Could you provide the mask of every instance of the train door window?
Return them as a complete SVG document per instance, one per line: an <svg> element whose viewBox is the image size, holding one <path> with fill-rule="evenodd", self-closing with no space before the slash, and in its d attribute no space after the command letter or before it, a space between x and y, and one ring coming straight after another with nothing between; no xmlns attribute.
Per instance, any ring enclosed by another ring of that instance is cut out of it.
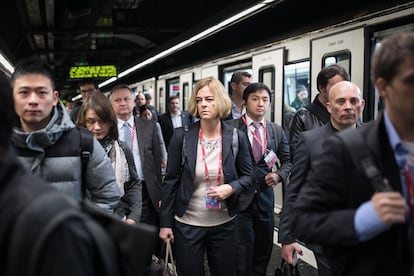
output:
<svg viewBox="0 0 414 276"><path fill-rule="evenodd" d="M288 136L291 125L291 121L293 117L297 110L306 105L310 102L309 84L310 84L310 61L304 61L286 65L285 64L284 69L285 74L284 79L283 109L282 111L283 115L282 122L282 126L285 131Z"/></svg>
<svg viewBox="0 0 414 276"><path fill-rule="evenodd" d="M342 52L337 52L333 53L325 54L322 59L322 68L326 67L333 64L337 64L343 67L349 74L351 77L351 52L349 51L340 51Z"/></svg>
<svg viewBox="0 0 414 276"><path fill-rule="evenodd" d="M184 83L183 84L182 90L183 92L183 110L188 110L188 104L190 95L190 91L189 84L190 83L186 82Z"/></svg>
<svg viewBox="0 0 414 276"><path fill-rule="evenodd" d="M271 91L271 97L272 99L270 111L266 113L266 119L272 121L275 116L275 97L274 93L275 87L275 69L272 65L271 67L264 67L259 69L259 82L260 82L266 85Z"/></svg>
<svg viewBox="0 0 414 276"><path fill-rule="evenodd" d="M160 85L158 93L159 97L159 99L157 109L163 113L164 109L163 107L165 106L165 94L164 87L161 87Z"/></svg>
<svg viewBox="0 0 414 276"><path fill-rule="evenodd" d="M180 96L180 85L179 78L175 78L173 79L167 80L167 91L166 100L167 98L166 105L166 109L168 112L168 98L172 96Z"/></svg>

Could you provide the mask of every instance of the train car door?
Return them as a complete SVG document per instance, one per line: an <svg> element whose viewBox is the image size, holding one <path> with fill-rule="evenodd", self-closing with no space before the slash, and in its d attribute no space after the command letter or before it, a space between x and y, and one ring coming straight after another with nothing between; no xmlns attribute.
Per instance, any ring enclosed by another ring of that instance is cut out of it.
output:
<svg viewBox="0 0 414 276"><path fill-rule="evenodd" d="M272 98L272 103L270 112L268 112L266 116L268 120L275 122L281 125L282 119L283 88L284 71L284 47L273 51L253 55L252 60L253 82L261 82L265 84L273 91ZM274 187L275 201L275 213L280 213L283 203L283 185L277 185Z"/></svg>
<svg viewBox="0 0 414 276"><path fill-rule="evenodd" d="M180 95L180 106L181 110L188 110L188 106L189 100L193 86L193 74L192 72L188 72L183 74L179 76L180 85L182 93Z"/></svg>
<svg viewBox="0 0 414 276"><path fill-rule="evenodd" d="M161 115L162 114L166 112L166 92L165 94L166 88L166 82L164 79L160 79L158 80L157 81L157 88L156 95L158 95L159 100L157 103L157 108Z"/></svg>
<svg viewBox="0 0 414 276"><path fill-rule="evenodd" d="M332 64L340 64L347 70L350 75L352 82L359 86L362 91L364 83L364 28L359 28L353 30L326 36L325 36L311 40L311 88L312 100L318 92L316 86L316 79L319 72L322 68Z"/></svg>
<svg viewBox="0 0 414 276"><path fill-rule="evenodd" d="M277 123L281 125L282 119L283 78L284 61L284 48L280 48L275 50L259 54L253 55L252 59L253 81L256 82L261 82L267 85L273 92L272 97L272 103L270 112L266 115L267 119Z"/></svg>

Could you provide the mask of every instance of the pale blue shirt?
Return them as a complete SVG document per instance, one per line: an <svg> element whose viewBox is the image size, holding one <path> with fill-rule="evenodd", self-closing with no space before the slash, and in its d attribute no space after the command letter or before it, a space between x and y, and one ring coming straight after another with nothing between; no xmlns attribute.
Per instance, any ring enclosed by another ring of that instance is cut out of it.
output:
<svg viewBox="0 0 414 276"><path fill-rule="evenodd" d="M246 113L246 109L244 105L242 108L242 112L241 113L237 110L237 106L236 106L233 101L232 103L231 112L233 120L234 119L238 119L243 115Z"/></svg>
<svg viewBox="0 0 414 276"><path fill-rule="evenodd" d="M355 229L358 237L360 241L363 241L371 239L382 233L392 227L384 224L380 219L374 208L371 199L361 205L357 210L354 219ZM385 110L384 112L384 121L387 134L396 159L400 170L400 175L402 190L405 196L406 194L406 190L405 179L403 175L405 163L408 155L408 153L402 146L401 139L395 129L388 116Z"/></svg>
<svg viewBox="0 0 414 276"><path fill-rule="evenodd" d="M133 136L132 147L132 152L135 164L138 177L140 179L144 180L144 176L142 168L142 164L140 156L139 148L138 143L137 134L134 122L134 117L132 116L125 122L128 122L131 128L132 138ZM117 126L118 126L119 136L120 140L125 141L124 134L122 129L124 125L125 121L122 120L118 118L117 121L118 121Z"/></svg>

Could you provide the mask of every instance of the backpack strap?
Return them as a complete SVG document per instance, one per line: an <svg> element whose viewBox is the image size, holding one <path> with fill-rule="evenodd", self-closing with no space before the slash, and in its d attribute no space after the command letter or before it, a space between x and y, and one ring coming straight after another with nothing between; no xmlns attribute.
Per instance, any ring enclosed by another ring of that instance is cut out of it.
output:
<svg viewBox="0 0 414 276"><path fill-rule="evenodd" d="M239 146L238 132L237 128L233 128L232 143L232 148L234 159L236 160L238 154Z"/></svg>
<svg viewBox="0 0 414 276"><path fill-rule="evenodd" d="M81 183L82 195L85 199L87 193L86 182L86 178L85 178L87 166L90 158L90 156L93 151L93 135L86 129L81 127L77 127L80 137L81 159L82 170L81 175L82 175L81 179Z"/></svg>
<svg viewBox="0 0 414 276"><path fill-rule="evenodd" d="M362 135L361 131L351 129L341 132L341 135L339 135L346 146L347 150L350 154L353 162L356 168L360 168L360 170L365 177L369 179L370 183L375 191L379 192L384 191L391 191L393 190L386 179L383 178L378 166L375 165L372 154L369 149Z"/></svg>

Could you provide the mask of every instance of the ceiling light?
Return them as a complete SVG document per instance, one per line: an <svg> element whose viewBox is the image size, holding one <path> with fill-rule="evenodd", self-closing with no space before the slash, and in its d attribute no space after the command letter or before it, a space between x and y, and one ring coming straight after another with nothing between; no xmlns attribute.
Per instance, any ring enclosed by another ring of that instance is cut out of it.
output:
<svg viewBox="0 0 414 276"><path fill-rule="evenodd" d="M5 70L10 74L12 74L13 73L15 68L14 67L5 57L3 54L3 53L0 52L0 63Z"/></svg>
<svg viewBox="0 0 414 276"><path fill-rule="evenodd" d="M132 72L137 70L160 59L170 55L173 53L185 48L220 31L253 15L268 8L274 2L280 3L286 0L265 0L221 22L216 25L209 28L195 35L190 38L175 45L170 48L159 53L119 73L118 78L124 77ZM99 87L104 86L116 80L116 77L99 84Z"/></svg>

